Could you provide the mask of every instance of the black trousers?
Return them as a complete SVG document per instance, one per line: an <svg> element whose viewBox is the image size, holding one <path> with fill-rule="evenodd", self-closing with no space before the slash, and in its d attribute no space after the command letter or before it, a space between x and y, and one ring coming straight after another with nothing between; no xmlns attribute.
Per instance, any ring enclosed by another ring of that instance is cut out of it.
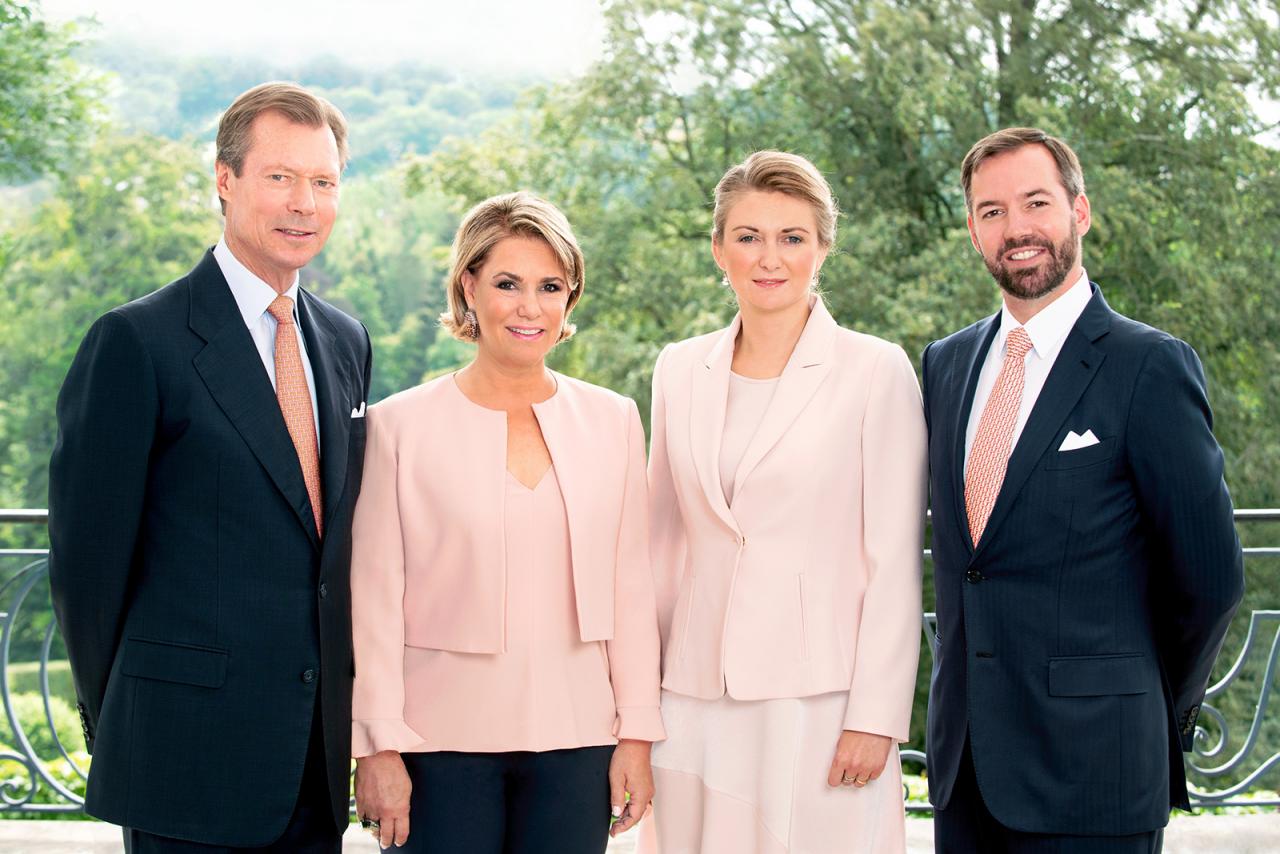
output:
<svg viewBox="0 0 1280 854"><path fill-rule="evenodd" d="M403 756L412 784L409 839L405 847L383 849L406 854L603 854L607 845L610 817L609 766L614 746L603 746L536 752L476 753L450 752L412 753Z"/></svg>
<svg viewBox="0 0 1280 854"><path fill-rule="evenodd" d="M946 808L934 812L935 854L1161 854L1164 829L1127 836L1080 836L1028 833L1009 829L999 823L986 807L979 790L969 745L966 740L952 795Z"/></svg>
<svg viewBox="0 0 1280 854"><path fill-rule="evenodd" d="M125 854L342 854L342 834L347 827L337 828L333 817L324 758L320 707L318 702L315 710L299 796L292 815L281 837L265 847L235 848L161 837L132 828L123 828ZM253 797L253 780L245 780L245 797Z"/></svg>

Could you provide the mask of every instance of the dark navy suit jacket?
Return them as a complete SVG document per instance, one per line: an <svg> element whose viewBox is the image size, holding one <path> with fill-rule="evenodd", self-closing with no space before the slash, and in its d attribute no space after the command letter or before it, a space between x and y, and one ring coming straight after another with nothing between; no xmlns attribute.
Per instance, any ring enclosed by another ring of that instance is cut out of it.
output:
<svg viewBox="0 0 1280 854"><path fill-rule="evenodd" d="M1053 834L1125 835L1164 827L1171 806L1188 806L1181 751L1189 750L1200 702L1243 585L1242 557L1199 359L1186 343L1111 311L1095 285L1091 300L1066 339L1009 460L1005 479L980 544L971 543L964 500L964 442L980 368L1000 325L998 314L927 346L922 357L923 391L929 434L938 643L928 714L928 766L931 801L940 809L948 803L967 736L982 797L996 819L1013 830ZM1075 450L1057 450L1070 431L1092 430L1099 443Z"/></svg>
<svg viewBox="0 0 1280 854"><path fill-rule="evenodd" d="M364 421L351 416L366 400L371 365L368 335L358 322L301 289L297 308L316 385L325 537L319 540L300 466L268 375L215 258L208 252L188 276L100 318L87 333L61 390L57 408L59 433L50 468L50 578L56 615L66 644L92 759L85 810L104 820L165 836L239 848L266 845L284 831L297 800L315 710L320 712L335 826L347 824L352 670L349 577L351 515L362 472Z"/></svg>

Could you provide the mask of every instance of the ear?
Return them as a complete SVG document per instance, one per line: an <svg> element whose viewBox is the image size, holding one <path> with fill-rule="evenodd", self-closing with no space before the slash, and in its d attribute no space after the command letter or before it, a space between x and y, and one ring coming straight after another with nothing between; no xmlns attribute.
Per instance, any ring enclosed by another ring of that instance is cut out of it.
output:
<svg viewBox="0 0 1280 854"><path fill-rule="evenodd" d="M1091 205L1086 195L1082 193L1075 198L1073 205L1073 213L1075 220L1078 234L1082 236L1088 232L1091 226Z"/></svg>
<svg viewBox="0 0 1280 854"><path fill-rule="evenodd" d="M464 270L461 277L463 288L464 300L468 309L473 309L475 301L475 295L474 293L476 282L475 276L468 270Z"/></svg>
<svg viewBox="0 0 1280 854"><path fill-rule="evenodd" d="M972 246L981 256L982 250L977 235L974 220L972 214L968 214L967 217L967 226Z"/></svg>
<svg viewBox="0 0 1280 854"><path fill-rule="evenodd" d="M723 258L723 247L719 241L713 238L711 247L714 260L716 264L723 272L727 272Z"/></svg>
<svg viewBox="0 0 1280 854"><path fill-rule="evenodd" d="M215 162L215 183L217 194L224 202L229 198L231 191L230 184L236 177L230 166L222 161Z"/></svg>

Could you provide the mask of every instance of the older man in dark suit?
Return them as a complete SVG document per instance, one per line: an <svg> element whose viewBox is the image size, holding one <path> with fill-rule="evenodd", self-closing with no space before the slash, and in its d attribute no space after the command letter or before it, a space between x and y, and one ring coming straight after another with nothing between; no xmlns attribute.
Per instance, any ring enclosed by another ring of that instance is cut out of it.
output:
<svg viewBox="0 0 1280 854"><path fill-rule="evenodd" d="M1243 590L1242 560L1199 359L1187 343L1113 312L1081 266L1081 239L1092 222L1079 162L1066 144L1036 129L1016 128L996 133L975 144L961 167L972 243L1003 290L1003 310L926 348L923 358L925 410L929 424L935 572L939 638L929 706L929 779L938 852L1158 852L1171 805L1188 807L1181 752L1189 749L1210 671Z"/></svg>
<svg viewBox="0 0 1280 854"><path fill-rule="evenodd" d="M361 324L298 286L299 270L321 250L334 222L346 152L346 123L334 106L292 84L268 83L247 91L225 112L217 138L216 178L226 220L223 237L186 276L99 319L84 338L58 399L59 433L50 468L50 576L56 615L66 642L92 762L86 797L87 812L125 827L126 848L136 852L230 851L338 852L347 822L352 664L349 594L350 521L362 470L365 404L371 365L368 336Z"/></svg>

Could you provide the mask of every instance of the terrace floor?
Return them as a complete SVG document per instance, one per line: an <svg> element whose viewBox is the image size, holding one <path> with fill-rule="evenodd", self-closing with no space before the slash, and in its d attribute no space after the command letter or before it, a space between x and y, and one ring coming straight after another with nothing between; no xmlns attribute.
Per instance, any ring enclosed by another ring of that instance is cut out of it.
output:
<svg viewBox="0 0 1280 854"><path fill-rule="evenodd" d="M1275 854L1280 851L1280 811L1267 814L1208 816L1175 816L1166 835L1164 854ZM119 831L113 826L94 822L64 821L0 820L0 851L27 854L116 854L122 850ZM909 854L927 854L932 851L932 821L927 819L909 819L907 825ZM378 849L369 836L353 826L346 834L344 850L353 854L374 854ZM610 846L609 854L631 854L634 850L634 832L617 840Z"/></svg>

